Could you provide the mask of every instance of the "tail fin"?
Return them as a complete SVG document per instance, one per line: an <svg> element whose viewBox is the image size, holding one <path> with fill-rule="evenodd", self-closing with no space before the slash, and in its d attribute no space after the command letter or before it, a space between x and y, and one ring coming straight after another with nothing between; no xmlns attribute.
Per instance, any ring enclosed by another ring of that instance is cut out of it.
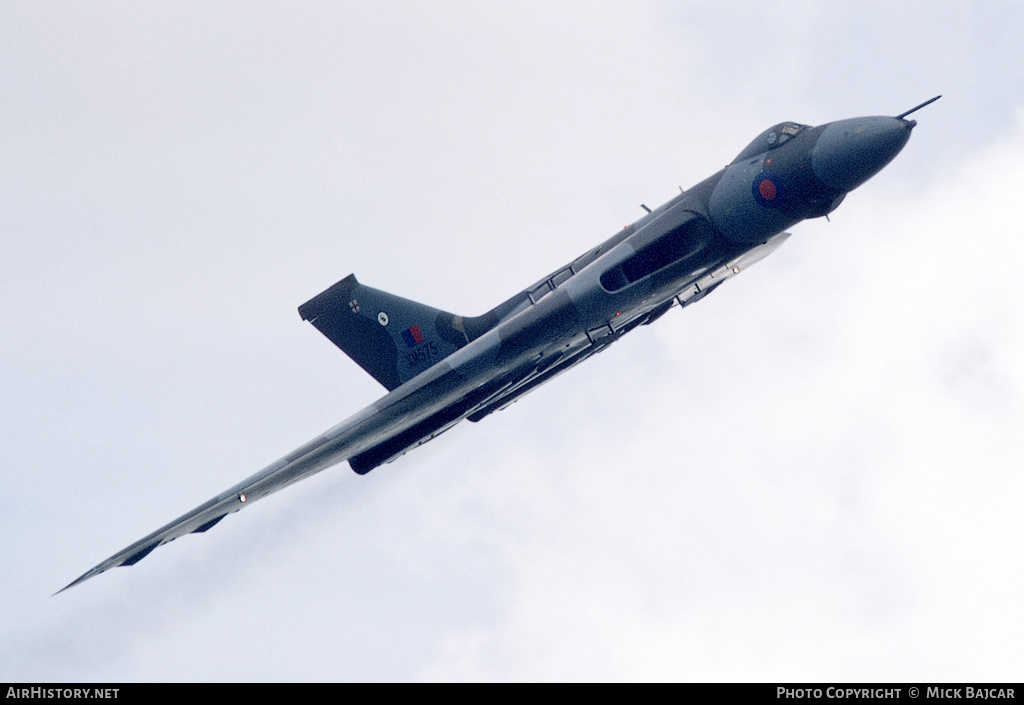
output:
<svg viewBox="0 0 1024 705"><path fill-rule="evenodd" d="M359 365L390 391L454 352L470 341L461 317L360 284L352 274L299 307L300 316L311 323Z"/></svg>

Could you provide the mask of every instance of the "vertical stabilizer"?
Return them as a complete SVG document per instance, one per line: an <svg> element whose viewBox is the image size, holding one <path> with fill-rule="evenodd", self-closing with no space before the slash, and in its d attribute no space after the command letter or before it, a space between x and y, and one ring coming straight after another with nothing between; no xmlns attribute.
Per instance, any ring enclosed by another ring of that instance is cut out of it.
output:
<svg viewBox="0 0 1024 705"><path fill-rule="evenodd" d="M468 343L462 317L458 316L360 284L352 274L299 307L299 313L365 370L390 391L396 388Z"/></svg>

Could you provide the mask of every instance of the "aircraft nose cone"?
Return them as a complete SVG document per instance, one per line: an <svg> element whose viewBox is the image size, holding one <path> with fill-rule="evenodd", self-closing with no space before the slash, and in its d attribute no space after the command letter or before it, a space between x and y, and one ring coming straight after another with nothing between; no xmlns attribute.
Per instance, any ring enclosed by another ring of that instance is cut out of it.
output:
<svg viewBox="0 0 1024 705"><path fill-rule="evenodd" d="M812 167L819 180L826 185L846 192L862 184L886 166L901 150L908 141L915 121L881 116L849 119L830 123L822 133L814 149Z"/></svg>

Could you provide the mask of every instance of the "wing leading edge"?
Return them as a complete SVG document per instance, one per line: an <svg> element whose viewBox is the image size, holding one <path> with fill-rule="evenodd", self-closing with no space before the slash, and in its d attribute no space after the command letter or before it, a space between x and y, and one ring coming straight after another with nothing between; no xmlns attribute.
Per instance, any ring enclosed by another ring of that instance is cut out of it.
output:
<svg viewBox="0 0 1024 705"><path fill-rule="evenodd" d="M347 460L355 471L362 474L433 438L465 418L476 421L532 390L605 346L595 343L582 354L551 358L551 365L525 373L514 359L503 366L494 358L503 343L490 318L499 318L494 312L477 318L456 321L465 325L465 338L460 349L431 365L429 360L412 379L405 382L368 407L246 479L106 559L63 588L60 593L114 567L132 566L158 547L188 533L204 533L229 515L264 497L331 466ZM689 285L664 303L687 305L702 298L728 277L767 255L789 236L782 233L699 279L702 285ZM635 320L636 324L652 321L668 309L664 304ZM318 318L310 314L309 307L316 299L299 309L304 318ZM418 344L422 349L431 344L426 340ZM422 364L410 356L410 363Z"/></svg>
<svg viewBox="0 0 1024 705"><path fill-rule="evenodd" d="M409 356L417 369L414 375L375 375L389 387L389 393L375 403L260 471L122 550L91 569L58 592L62 592L111 568L134 565L159 546L186 534L206 532L226 516L278 490L338 463L349 460L357 472L363 472L404 452L409 443L398 443L399 447L390 447L425 424L430 426L428 436L432 437L444 430L431 425L441 413L464 395L463 378L442 361L458 346L453 339L446 348L441 342L418 341L416 336L435 335L434 323L424 320L422 327L399 320L397 326L410 325L397 335L410 338L422 348L431 347L431 355L425 361ZM337 288L358 286L354 277L349 277L300 308L302 318L329 319L322 300L326 294L337 300ZM426 312L442 323L462 323L462 319L425 307L391 296L386 307L393 311L403 308ZM373 314L382 328L392 321L386 313ZM378 303L371 294L376 291L364 288L357 292L371 303ZM353 298L350 305L342 301L344 312L357 312L359 306ZM484 330L487 316L466 320ZM337 344L351 355L351 341L346 338ZM460 328L461 346L466 345L470 336ZM441 363L431 359L435 350L444 352ZM445 419L444 429L458 422L461 418ZM450 340L455 334L440 326ZM336 300L332 302L334 308L342 307ZM413 443L422 442L418 435Z"/></svg>
<svg viewBox="0 0 1024 705"><path fill-rule="evenodd" d="M374 440L378 435L370 422L377 410L371 406L246 479L120 551L91 569L56 593L62 592L114 567L134 565L160 546L188 533L204 533L229 514L237 511L274 492L342 461L359 450L361 440Z"/></svg>

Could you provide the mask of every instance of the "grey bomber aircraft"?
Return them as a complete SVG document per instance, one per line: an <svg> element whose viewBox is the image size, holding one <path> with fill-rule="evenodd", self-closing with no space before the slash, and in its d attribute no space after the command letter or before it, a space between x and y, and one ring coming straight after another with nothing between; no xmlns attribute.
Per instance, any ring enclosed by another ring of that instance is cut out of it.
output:
<svg viewBox="0 0 1024 705"><path fill-rule="evenodd" d="M829 215L847 195L885 167L905 146L916 123L906 117L940 96L894 117L881 116L846 119L813 127L789 121L773 126L756 137L728 166L659 207L619 232L481 316L458 316L363 285L352 274L300 306L298 312L389 391L376 402L248 478L103 561L64 588L69 588L116 566L132 566L156 548L185 534L206 532L230 514L319 471L346 460L356 473L364 474L425 443L465 419L477 422L602 350L638 326L652 323L676 305L684 307L701 300L725 281L774 251L790 236L786 229L805 219Z"/></svg>

